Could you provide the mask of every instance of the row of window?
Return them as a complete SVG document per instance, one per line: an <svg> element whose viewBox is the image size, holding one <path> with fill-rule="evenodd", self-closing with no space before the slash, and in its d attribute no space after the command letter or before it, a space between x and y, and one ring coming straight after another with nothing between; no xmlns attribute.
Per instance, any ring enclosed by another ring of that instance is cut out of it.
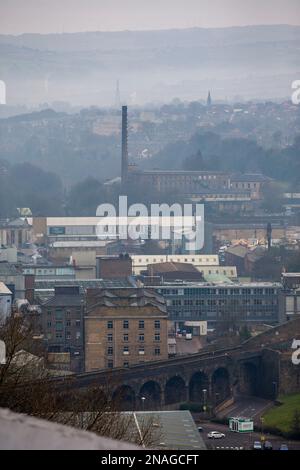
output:
<svg viewBox="0 0 300 470"><path fill-rule="evenodd" d="M110 345L107 349L107 355L109 356L113 356L114 352L114 348L111 346ZM130 350L129 346L124 346L123 349L123 355L127 355L130 354ZM145 354L145 350L144 346L139 346L138 352L140 355L144 355ZM154 354L155 356L159 356L161 353L160 347L156 347L155 349L154 347Z"/></svg>
<svg viewBox="0 0 300 470"><path fill-rule="evenodd" d="M144 334L140 334L138 337L138 341L140 342L144 342L145 340L145 336ZM155 334L154 337L154 341L155 341L159 342L161 339L160 334ZM113 342L113 334L108 334L107 337L107 341L109 342ZM129 340L129 336L128 334L124 334L123 336L123 340L124 342L128 342Z"/></svg>
<svg viewBox="0 0 300 470"><path fill-rule="evenodd" d="M268 296L277 294L277 289L271 288L217 288L187 288L183 289L181 288L179 289L158 289L159 293L165 296L172 295L199 296L218 295L228 296L247 295L257 295L261 296L263 295Z"/></svg>
<svg viewBox="0 0 300 470"><path fill-rule="evenodd" d="M202 299L196 300L192 300L188 299L183 301L179 299L171 300L173 301L167 300L167 306L216 306L216 305L220 306L224 306L228 305L231 306L254 305L277 305L277 300L275 299L267 300L259 298L255 298L253 299L226 299L214 300L210 299L206 300Z"/></svg>
<svg viewBox="0 0 300 470"><path fill-rule="evenodd" d="M63 329L64 324L62 320L58 320L55 322L55 326L57 330L62 329ZM78 329L81 325L81 320L76 320L75 323L75 325ZM67 320L65 323L66 328L67 327L71 327L72 323L71 324L71 320ZM52 327L52 321L47 321L47 327L50 328Z"/></svg>
<svg viewBox="0 0 300 470"><path fill-rule="evenodd" d="M65 332L65 336L63 332L56 331L55 336L51 333L47 333L47 338L48 340L52 340L54 338L57 340L63 340L64 338L67 340L71 340L71 332ZM81 334L80 332L76 332L76 340L78 340L81 338Z"/></svg>
<svg viewBox="0 0 300 470"><path fill-rule="evenodd" d="M161 324L160 320L155 320L154 323L154 328L158 330L161 328ZM107 329L112 329L114 328L114 324L113 320L108 320L107 323ZM140 329L144 329L145 328L145 324L144 320L139 320L138 328ZM129 329L129 324L130 326L129 320L124 320L123 323L123 329Z"/></svg>
<svg viewBox="0 0 300 470"><path fill-rule="evenodd" d="M174 262L183 263L181 262L189 263L193 263L197 262L201 263L205 262L210 263L211 261L217 263L219 259L215 258L211 259L212 258L205 258L207 259L201 258L197 259L193 258L192 259L184 258L185 259L179 258L175 259L177 258L168 257L169 262ZM152 259L146 258L148 259L138 259L137 262L142 264L153 263L159 262L162 263L166 261L166 258L156 259L157 258Z"/></svg>

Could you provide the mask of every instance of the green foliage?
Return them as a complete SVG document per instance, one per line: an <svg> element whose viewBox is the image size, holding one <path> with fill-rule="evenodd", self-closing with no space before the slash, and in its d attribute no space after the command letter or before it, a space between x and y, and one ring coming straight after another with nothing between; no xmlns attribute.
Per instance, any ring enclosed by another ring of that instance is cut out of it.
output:
<svg viewBox="0 0 300 470"><path fill-rule="evenodd" d="M277 406L268 411L264 416L265 430L273 430L273 432L280 433L287 437L300 439L300 394L294 394L280 397L280 401L282 402L282 406Z"/></svg>
<svg viewBox="0 0 300 470"><path fill-rule="evenodd" d="M63 211L63 190L60 178L55 174L50 172L46 172L39 168L29 163L24 163L11 166L7 166L6 173L0 176L0 217L10 217L17 216L17 207L30 207L34 216L41 216L62 215Z"/></svg>
<svg viewBox="0 0 300 470"><path fill-rule="evenodd" d="M242 342L243 342L251 338L251 333L247 326L248 325L244 325L241 329L239 335L240 333L240 338Z"/></svg>

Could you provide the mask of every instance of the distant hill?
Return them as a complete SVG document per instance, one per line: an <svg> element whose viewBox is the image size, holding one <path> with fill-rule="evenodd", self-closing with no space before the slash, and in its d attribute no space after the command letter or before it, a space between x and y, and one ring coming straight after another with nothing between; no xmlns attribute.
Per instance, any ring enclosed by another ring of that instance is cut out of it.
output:
<svg viewBox="0 0 300 470"><path fill-rule="evenodd" d="M276 42L300 40L300 26L279 25L269 26L254 26L223 28L198 28L163 30L145 31L96 32L65 33L57 34L25 34L17 36L7 35L0 35L0 43L9 44L20 47L26 47L43 51L47 50L58 51L81 51L104 50L136 49L147 48L145 49L176 47L193 47L201 45L204 47L226 46L236 44L245 44L263 42Z"/></svg>
<svg viewBox="0 0 300 470"><path fill-rule="evenodd" d="M179 30L69 33L44 35L36 34L25 34L20 36L0 35L0 79L6 80L8 101L12 104L29 104L61 100L82 105L113 105L116 79L120 79L122 98L127 101L134 100L138 103L171 99L175 97L191 100L205 97L208 89L212 89L213 99L232 99L236 94L246 98L281 98L290 96L291 81L300 78L300 27L281 25L277 26L256 26L213 29L192 28Z"/></svg>

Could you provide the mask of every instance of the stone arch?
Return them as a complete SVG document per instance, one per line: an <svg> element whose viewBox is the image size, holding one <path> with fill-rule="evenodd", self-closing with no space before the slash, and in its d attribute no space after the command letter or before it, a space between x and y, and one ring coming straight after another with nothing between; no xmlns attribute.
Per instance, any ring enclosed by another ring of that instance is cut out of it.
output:
<svg viewBox="0 0 300 470"><path fill-rule="evenodd" d="M256 365L251 362L246 362L241 365L240 373L239 388L239 393L250 396L256 396L258 393L258 369Z"/></svg>
<svg viewBox="0 0 300 470"><path fill-rule="evenodd" d="M152 409L156 409L160 407L161 401L161 388L158 382L151 380L152 381L145 382L141 388L139 394L139 407L142 409L146 409L150 410Z"/></svg>
<svg viewBox="0 0 300 470"><path fill-rule="evenodd" d="M204 404L204 399L205 401L208 397L209 389L209 378L207 374L202 371L201 371L194 373L191 377L189 383L189 399L191 402L195 402L199 403ZM206 392L203 391L206 390Z"/></svg>
<svg viewBox="0 0 300 470"><path fill-rule="evenodd" d="M212 379L212 399L213 403L217 404L223 401L230 396L231 392L230 385L230 376L228 371L225 367L220 367L213 372Z"/></svg>
<svg viewBox="0 0 300 470"><path fill-rule="evenodd" d="M181 376L174 376L168 380L165 387L165 403L166 405L178 403L186 401L187 398L186 393L186 387L185 382L182 378Z"/></svg>
<svg viewBox="0 0 300 470"><path fill-rule="evenodd" d="M117 410L126 411L131 411L135 409L136 403L136 399L135 392L131 386L127 385L120 385L114 392L112 398L113 403Z"/></svg>

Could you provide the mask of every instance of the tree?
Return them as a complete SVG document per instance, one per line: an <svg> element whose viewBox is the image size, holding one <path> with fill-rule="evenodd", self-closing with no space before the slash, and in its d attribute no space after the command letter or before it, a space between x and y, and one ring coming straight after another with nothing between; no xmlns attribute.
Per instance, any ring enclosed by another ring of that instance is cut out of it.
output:
<svg viewBox="0 0 300 470"><path fill-rule="evenodd" d="M296 409L293 414L292 424L291 426L291 430L293 434L293 437L299 439L300 437L300 411L297 409Z"/></svg>
<svg viewBox="0 0 300 470"><path fill-rule="evenodd" d="M12 315L0 329L0 339L6 343L6 364L0 366L0 407L8 408L15 412L28 414L32 416L90 431L102 436L126 441L147 447L158 445L160 437L157 427L154 423L154 418L146 419L140 423L140 429L138 433L133 415L120 412L121 407L118 399L114 399L112 391L120 384L113 382L108 374L104 384L79 390L73 386L76 379L74 376L66 377L62 380L55 378L54 371L46 369L46 358L40 340L36 338L37 328L37 322L22 315Z"/></svg>
<svg viewBox="0 0 300 470"><path fill-rule="evenodd" d="M241 329L240 330L240 338L242 342L243 342L251 338L251 333L247 325L243 325Z"/></svg>
<svg viewBox="0 0 300 470"><path fill-rule="evenodd" d="M203 171L204 169L204 162L202 154L200 150L198 150L196 154L192 155L185 160L183 164L183 168L184 170L193 171Z"/></svg>

